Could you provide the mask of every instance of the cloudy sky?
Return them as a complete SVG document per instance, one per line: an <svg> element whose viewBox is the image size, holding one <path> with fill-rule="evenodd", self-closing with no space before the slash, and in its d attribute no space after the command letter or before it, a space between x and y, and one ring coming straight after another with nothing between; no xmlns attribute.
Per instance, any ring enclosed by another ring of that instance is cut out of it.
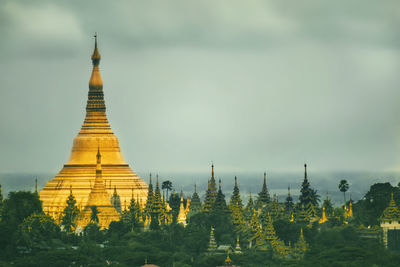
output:
<svg viewBox="0 0 400 267"><path fill-rule="evenodd" d="M223 171L301 170L304 160L315 170L400 170L400 6L398 1L347 0L339 1L218 1L214 0L190 1L92 1L66 1L62 3L50 1L14 1L0 0L0 172L57 172L69 157L73 139L79 130L84 118L93 47L93 33L98 31L102 73L108 115L111 125L119 140L125 160L138 172L183 172L208 170L211 160Z"/></svg>

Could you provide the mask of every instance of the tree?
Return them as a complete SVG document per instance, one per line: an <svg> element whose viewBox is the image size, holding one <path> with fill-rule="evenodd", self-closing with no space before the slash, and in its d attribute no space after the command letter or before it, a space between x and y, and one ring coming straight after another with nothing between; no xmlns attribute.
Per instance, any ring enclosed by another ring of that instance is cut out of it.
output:
<svg viewBox="0 0 400 267"><path fill-rule="evenodd" d="M339 184L338 187L341 192L343 192L344 196L344 205L346 205L346 200L345 195L346 191L349 189L349 185L348 182L344 179L342 179Z"/></svg>
<svg viewBox="0 0 400 267"><path fill-rule="evenodd" d="M76 225L75 223L75 219L78 214L79 214L79 210L76 205L76 201L74 195L73 197L72 190L71 190L66 202L67 204L63 212L63 216L61 219L61 225L63 225L65 230L68 232L70 232L74 230Z"/></svg>
<svg viewBox="0 0 400 267"><path fill-rule="evenodd" d="M91 209L91 214L90 221L97 224L99 223L99 219L98 216L99 212L97 208L97 206L92 206L90 207Z"/></svg>
<svg viewBox="0 0 400 267"><path fill-rule="evenodd" d="M139 224L140 216L142 216L140 211L140 207L137 202L135 202L134 198L131 198L131 200L128 210L124 211L122 217L122 221L128 225L130 231L133 231L135 227L137 227Z"/></svg>
<svg viewBox="0 0 400 267"><path fill-rule="evenodd" d="M2 220L7 223L7 224L16 228L20 223L22 223L25 218L29 217L32 213L41 214L42 212L42 206L38 194L33 193L29 191L19 191L17 192L10 192L8 198L4 200L3 204L2 215Z"/></svg>
<svg viewBox="0 0 400 267"><path fill-rule="evenodd" d="M162 185L162 190L166 190L167 192L166 198L168 199L168 192L171 191L173 187L172 186L172 182L168 180L167 180L163 182Z"/></svg>
<svg viewBox="0 0 400 267"><path fill-rule="evenodd" d="M170 195L169 203L171 210L173 218L174 223L175 222L179 212L180 202L180 198L178 194L177 195L175 191Z"/></svg>
<svg viewBox="0 0 400 267"><path fill-rule="evenodd" d="M153 200L154 196L153 190L152 177L150 173L150 182L149 182L147 198L145 209L145 216L151 215L152 209Z"/></svg>
<svg viewBox="0 0 400 267"><path fill-rule="evenodd" d="M58 226L50 216L43 214L32 214L27 218L19 225L18 230L16 234L16 245L26 247L30 249L35 248L39 249L42 248L50 248L52 240L60 238L60 229Z"/></svg>
<svg viewBox="0 0 400 267"><path fill-rule="evenodd" d="M2 188L0 184L0 223L2 219L1 218L2 209L3 205L3 201Z"/></svg>

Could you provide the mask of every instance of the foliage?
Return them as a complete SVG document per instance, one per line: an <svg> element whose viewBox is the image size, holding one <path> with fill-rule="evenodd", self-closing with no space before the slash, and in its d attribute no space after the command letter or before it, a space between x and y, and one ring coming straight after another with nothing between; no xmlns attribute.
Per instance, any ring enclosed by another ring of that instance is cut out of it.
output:
<svg viewBox="0 0 400 267"><path fill-rule="evenodd" d="M98 216L99 212L97 208L97 206L90 206L91 212L90 221L97 224L99 223L99 219Z"/></svg>
<svg viewBox="0 0 400 267"><path fill-rule="evenodd" d="M61 224L67 232L70 232L74 230L76 226L75 221L75 219L79 213L79 210L76 205L76 201L71 190L71 192L66 201L67 205L63 211L63 215L61 219Z"/></svg>
<svg viewBox="0 0 400 267"><path fill-rule="evenodd" d="M163 181L162 185L161 189L162 187L162 190L167 190L167 200L168 198L168 192L172 190L173 186L172 188L172 182L168 180L164 181Z"/></svg>
<svg viewBox="0 0 400 267"><path fill-rule="evenodd" d="M32 214L21 223L18 227L18 229L14 236L14 241L17 246L24 247L28 249L50 248L54 239L60 239L60 230L58 226L50 216L42 214Z"/></svg>
<svg viewBox="0 0 400 267"><path fill-rule="evenodd" d="M338 187L341 192L343 192L344 196L344 203L346 203L345 193L348 191L349 187L349 186L348 182L344 179L342 179L339 184Z"/></svg>
<svg viewBox="0 0 400 267"><path fill-rule="evenodd" d="M391 193L393 193L395 202L399 204L400 196L400 191L398 187L394 187L389 183L375 183L370 187L369 191L365 195L364 199L360 200L353 205L353 210L356 221L363 225L368 226L379 225L379 219L383 212L389 204L391 196Z"/></svg>
<svg viewBox="0 0 400 267"><path fill-rule="evenodd" d="M368 266L395 266L400 260L400 256L385 249L378 239L363 237L359 227L363 220L377 220L390 203L389 210L393 210L396 205L398 188L383 184L374 184L364 199L354 203L355 220L344 220L343 208L334 208L327 223L309 222L309 215L304 205L297 204L296 222L291 222L287 216L273 216L279 218L274 220L267 216L264 227L260 228L260 218L262 214L266 215L270 212L282 214L283 203L279 203L277 199L261 210L256 211L251 200L247 205L243 215L237 201L231 212L220 212L223 210L228 211L222 189L218 194L214 212L197 212L190 216L186 227L176 223L162 224L152 230L143 231L143 225L138 221L141 217L138 203L132 200L128 209L123 215L121 221L111 223L108 230L100 230L98 224L92 222L85 227L82 235L62 232L52 219L41 212L40 202L36 194L13 192L5 199L2 213L4 220L0 222L0 235L2 250L0 250L0 266L140 266L144 264L146 257L149 263L167 267L178 266L192 266L205 267L222 265L227 254L206 254L207 246L209 242L211 225L214 229L215 244L235 247L237 234L239 235L243 254L231 254L230 257L235 265L246 266ZM247 244L255 236L254 243L256 249L248 249ZM394 198L391 203L389 191L394 192ZM304 239L300 238L300 229L304 229ZM175 193L177 206L179 210L179 197ZM174 206L174 199L171 194L170 205ZM15 222L17 225L8 225L4 222ZM300 221L301 212L306 219ZM329 207L325 200L324 207ZM71 207L76 204L71 201ZM360 216L367 215L366 219Z"/></svg>

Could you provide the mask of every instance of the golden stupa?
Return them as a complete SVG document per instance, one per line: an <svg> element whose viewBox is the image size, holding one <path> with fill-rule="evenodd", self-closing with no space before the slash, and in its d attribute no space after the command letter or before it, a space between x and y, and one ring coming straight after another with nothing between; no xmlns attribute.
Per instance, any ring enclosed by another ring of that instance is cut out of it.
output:
<svg viewBox="0 0 400 267"><path fill-rule="evenodd" d="M77 226L83 229L92 219L93 207L96 207L98 213L97 214L98 225L99 225L101 229L107 228L112 221L116 221L120 220L121 216L117 211L111 204L110 199L110 194L107 193L103 180L102 173L101 157L100 150L98 150L97 157L96 172L96 176L93 188L91 190L87 203L85 207L79 214L76 221Z"/></svg>
<svg viewBox="0 0 400 267"><path fill-rule="evenodd" d="M100 55L97 48L97 39L95 35L95 48L92 56L93 68L89 84L89 90L86 111L86 117L79 133L74 140L71 154L68 161L54 179L50 180L40 192L40 198L43 204L43 210L57 220L65 207L67 198L72 188L79 209L83 209L87 204L91 190L95 184L96 170L96 154L99 148L102 156L102 166L103 181L107 192L110 196L116 186L122 204L125 202L129 203L133 195L132 190L138 201L144 206L146 202L148 186L129 166L125 161L121 153L118 140L112 131L106 116L106 110L103 91L103 84L99 69Z"/></svg>

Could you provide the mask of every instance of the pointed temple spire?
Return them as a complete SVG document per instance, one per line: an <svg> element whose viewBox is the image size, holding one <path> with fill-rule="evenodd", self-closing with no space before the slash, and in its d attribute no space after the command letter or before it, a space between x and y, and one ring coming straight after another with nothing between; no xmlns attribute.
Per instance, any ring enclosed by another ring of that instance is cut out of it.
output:
<svg viewBox="0 0 400 267"><path fill-rule="evenodd" d="M304 178L306 181L307 179L307 164L304 164L305 171Z"/></svg>
<svg viewBox="0 0 400 267"><path fill-rule="evenodd" d="M212 165L211 178L208 182L208 187L206 192L206 196L204 201L203 210L205 212L210 212L215 202L217 197L217 193L216 184L214 176L214 166L212 162Z"/></svg>
<svg viewBox="0 0 400 267"><path fill-rule="evenodd" d="M106 108L103 89L103 83L99 67L101 57L99 51L99 46L97 34L94 37L94 47L91 59L93 65L89 82L88 94L86 106L86 115L81 128L78 134L74 139L70 157L58 174L46 184L39 194L43 205L43 210L54 219L58 219L58 211L63 210L66 206L65 200L69 194L68 185L73 186L77 203L83 207L87 206L88 196L92 190L96 179L97 159L97 153L101 150L101 159L102 165L99 169L103 169L107 174L107 184L110 186L106 188L107 194L113 194L111 184L118 186L118 193L121 199L129 199L132 187L138 193L141 200L145 203L148 187L146 183L133 171L124 159L120 148L118 138L114 135L107 118L106 113ZM67 186L59 187L60 183Z"/></svg>
<svg viewBox="0 0 400 267"><path fill-rule="evenodd" d="M86 117L83 125L82 126L81 133L113 133L107 119L106 114L106 108L104 98L103 86L103 82L100 74L99 65L101 57L97 47L97 34L93 37L95 37L95 47L91 58L92 60L93 68L91 76L89 82L89 88L88 99L86 107Z"/></svg>
<svg viewBox="0 0 400 267"><path fill-rule="evenodd" d="M262 189L258 194L258 197L256 203L257 208L261 208L266 206L266 205L270 203L271 199L267 188L266 179L266 172L264 172L264 177Z"/></svg>
<svg viewBox="0 0 400 267"><path fill-rule="evenodd" d="M201 201L199 196L197 192L197 187L195 183L194 185L194 192L192 196L192 199L190 208L191 212L195 213L200 211L201 209Z"/></svg>
<svg viewBox="0 0 400 267"><path fill-rule="evenodd" d="M38 187L37 176L35 179L35 193L38 193Z"/></svg>
<svg viewBox="0 0 400 267"><path fill-rule="evenodd" d="M117 221L120 219L120 215L111 203L109 194L107 193L106 188L103 181L102 172L101 155L99 147L98 152L96 156L97 160L96 169L96 174L95 183L89 195L87 203L83 211L79 214L78 219L78 225L83 229L91 220L92 214L94 209L98 211L98 221L99 225L102 229L107 228L111 221Z"/></svg>
<svg viewBox="0 0 400 267"><path fill-rule="evenodd" d="M183 192L181 189L180 200L180 204L179 213L177 217L177 222L183 225L184 226L186 226L187 222L186 224L186 216L185 209L183 203Z"/></svg>

